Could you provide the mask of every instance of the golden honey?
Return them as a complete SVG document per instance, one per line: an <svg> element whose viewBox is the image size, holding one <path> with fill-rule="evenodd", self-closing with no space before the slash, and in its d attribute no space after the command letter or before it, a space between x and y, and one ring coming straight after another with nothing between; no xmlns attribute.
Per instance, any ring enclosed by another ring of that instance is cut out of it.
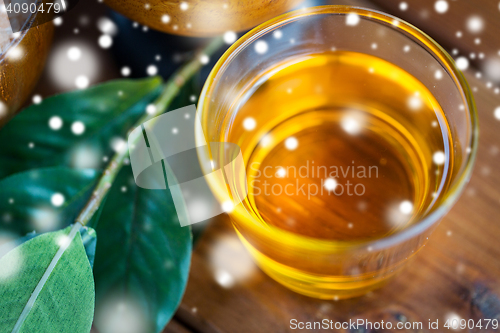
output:
<svg viewBox="0 0 500 333"><path fill-rule="evenodd" d="M247 204L263 224L271 225L304 236L328 240L355 241L385 237L406 227L426 211L442 188L449 152L445 118L431 92L413 76L388 62L370 55L350 52L332 52L290 60L271 69L255 80L234 104L233 117L226 119L224 139L239 144L246 161L249 194Z"/></svg>
<svg viewBox="0 0 500 333"><path fill-rule="evenodd" d="M240 146L246 165L248 195L241 206L230 213L237 231L264 271L292 289L315 297L330 298L333 294L349 298L351 288L358 294L365 292L393 274L396 268L380 264L365 270L362 263L348 268L342 257L344 248L387 237L410 226L431 210L440 196L448 187L450 161L452 156L448 126L444 113L429 89L403 69L374 56L355 52L335 51L296 57L279 63L258 75L235 99L222 123L219 141L234 142ZM255 233L255 224L260 224L260 230L268 233L267 238L288 242L287 247L273 245ZM317 251L322 251L322 244L327 244L331 253L320 260L311 260ZM331 292L316 292L314 286L323 284L333 286ZM369 263L386 260L383 256L372 258L367 250L368 257L359 259ZM294 283L287 284L287 279L303 281L304 289ZM305 244L316 244L310 252L304 249ZM368 275L377 277L369 281Z"/></svg>

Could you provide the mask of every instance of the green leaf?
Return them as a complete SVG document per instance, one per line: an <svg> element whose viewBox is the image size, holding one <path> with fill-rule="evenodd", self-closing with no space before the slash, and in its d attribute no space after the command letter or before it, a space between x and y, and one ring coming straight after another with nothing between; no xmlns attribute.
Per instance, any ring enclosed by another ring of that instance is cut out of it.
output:
<svg viewBox="0 0 500 333"><path fill-rule="evenodd" d="M143 332L160 332L176 310L184 292L187 281L192 248L190 228L180 226L169 190L148 190L139 188L135 185L130 166L125 166L118 176L109 194L96 231L100 235L97 244L97 254L94 266L94 273L96 284L96 304L95 325L100 333L119 332L119 328L111 323L137 327L132 331ZM116 306L120 304L127 306Z"/></svg>
<svg viewBox="0 0 500 333"><path fill-rule="evenodd" d="M17 247L0 259L0 326L0 333L16 332L29 333L35 332L40 333L88 333L92 325L94 305L94 288L92 271L77 227L69 227L61 231L48 233L38 236Z"/></svg>
<svg viewBox="0 0 500 333"><path fill-rule="evenodd" d="M0 181L0 245L6 241L13 240L22 237L32 231L39 233L57 230L67 226L73 222L89 198L98 179L100 173L93 170L78 170L61 167L56 167L23 172L4 179ZM52 197L57 194L64 196L64 202L58 207L54 206L51 201ZM92 220L89 225L96 224ZM96 214L95 219L99 216Z"/></svg>
<svg viewBox="0 0 500 333"><path fill-rule="evenodd" d="M0 179L8 175L28 169L52 166L68 166L80 168L91 168L98 169L103 166L103 156L109 156L112 152L113 140L125 139L126 133L140 116L144 114L146 106L158 95L161 89L161 81L158 77L139 80L117 80L94 86L88 89L76 91L58 95L44 99L40 104L30 106L8 123L0 132ZM76 121L84 124L85 128L84 132L79 135L74 134L71 128ZM62 127L57 130L50 128L49 121L54 117L59 117L62 121Z"/></svg>

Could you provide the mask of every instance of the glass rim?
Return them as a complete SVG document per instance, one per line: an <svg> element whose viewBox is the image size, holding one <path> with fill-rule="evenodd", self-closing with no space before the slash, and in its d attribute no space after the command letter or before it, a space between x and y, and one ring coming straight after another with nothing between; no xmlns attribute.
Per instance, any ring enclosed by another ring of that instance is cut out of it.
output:
<svg viewBox="0 0 500 333"><path fill-rule="evenodd" d="M283 14L261 24L245 34L229 47L217 62L211 71L201 92L197 111L202 118L208 100L206 96L213 90L215 80L239 52L255 40L281 26L313 15L331 14L344 15L353 13L365 18L388 23L392 29L400 29L422 42L431 54L435 55L452 78L467 104L467 112L470 118L471 130L469 145L471 149L465 161L465 166L454 183L444 194L443 200L436 209L406 228L393 234L381 238L356 241L323 240L300 235L272 226L266 226L256 223L245 223L245 226L263 237L273 236L274 241L321 252L330 252L334 250L357 249L370 246L371 251L377 251L403 242L425 231L439 221L457 201L472 174L473 167L477 152L479 131L477 111L471 90L463 74L456 65L452 57L435 41L425 33L411 24L395 16L379 11L356 6L336 5L325 5L300 9ZM213 184L209 184L213 191Z"/></svg>

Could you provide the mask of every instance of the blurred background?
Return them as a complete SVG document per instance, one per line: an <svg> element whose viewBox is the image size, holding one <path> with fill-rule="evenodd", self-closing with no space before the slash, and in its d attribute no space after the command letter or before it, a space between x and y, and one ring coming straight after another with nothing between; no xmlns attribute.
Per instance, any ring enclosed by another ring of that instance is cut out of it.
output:
<svg viewBox="0 0 500 333"><path fill-rule="evenodd" d="M500 2L496 0L344 0L340 1L305 1L299 7L326 4L343 4L378 9L406 20L427 33L445 48L459 63L475 95L480 121L480 146L473 178L459 202L444 219L427 245L408 267L385 288L356 299L341 301L322 301L295 294L273 281L256 267L231 228L227 217L223 216L212 222L196 245L187 290L180 308L164 332L288 332L290 320L319 321L325 318L336 321L362 318L374 321L419 321L457 319L500 318L500 172L497 167L500 156ZM57 93L79 89L113 79L126 77L135 78L157 75L167 77L209 39L168 35L134 22L111 10L99 0L83 0L63 18L50 23L55 25L54 39L43 74L27 103L37 103L44 98ZM199 78L200 86L220 54L212 57ZM470 332L494 332L494 329L475 328L463 330ZM422 332L410 329L404 332Z"/></svg>

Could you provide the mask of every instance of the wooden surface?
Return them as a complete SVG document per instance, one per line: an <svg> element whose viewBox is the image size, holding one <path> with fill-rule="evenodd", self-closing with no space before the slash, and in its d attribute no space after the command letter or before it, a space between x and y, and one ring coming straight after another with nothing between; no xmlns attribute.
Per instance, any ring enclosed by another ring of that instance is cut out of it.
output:
<svg viewBox="0 0 500 333"><path fill-rule="evenodd" d="M500 172L497 167L500 160L500 122L494 116L494 109L500 105L500 96L495 84L483 74L481 80L475 76L484 64L477 57L466 72L467 79L474 92L480 119L480 140L478 157L472 180L457 204L443 220L426 245L404 271L385 288L356 299L341 301L324 301L308 298L289 291L265 275L253 264L238 240L227 218L221 218L210 226L199 242L194 253L188 287L180 308L175 317L175 322L168 325L165 332L181 332L186 328L194 332L293 332L289 325L291 319L302 321L319 321L324 318L337 321L361 318L373 321L420 321L424 323L423 333L429 331L425 325L429 319L440 321L441 330L445 319L456 316L465 319L500 318ZM449 1L451 9L445 14L436 14L433 0L406 1L410 7L404 12L398 9L400 1L386 0L373 0L373 2L357 1L343 1L343 3L381 9L409 21L428 33L450 51L455 48L467 56L472 52L487 54L486 60L497 56L500 49L500 14L498 1ZM486 26L482 34L467 33L465 20L473 14L481 15ZM216 279L218 269L237 275L231 284L222 278L222 286ZM481 45L474 44L475 38L481 38ZM462 31L462 38L456 38L456 31ZM495 332L475 329L468 332ZM183 325L182 329L176 330L179 324Z"/></svg>

